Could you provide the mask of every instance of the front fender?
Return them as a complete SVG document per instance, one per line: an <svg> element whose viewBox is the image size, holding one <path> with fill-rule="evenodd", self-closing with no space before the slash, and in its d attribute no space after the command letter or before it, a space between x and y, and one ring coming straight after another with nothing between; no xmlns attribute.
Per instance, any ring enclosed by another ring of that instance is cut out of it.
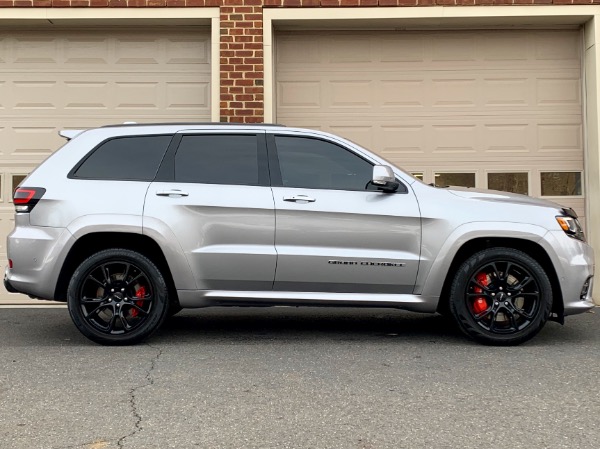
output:
<svg viewBox="0 0 600 449"><path fill-rule="evenodd" d="M461 225L452 231L438 248L435 244L428 244L424 237L421 261L415 287L415 294L421 294L427 296L440 296L447 274L456 255L462 246L475 239L486 238L506 238L527 240L538 244L549 231L541 226L520 223L500 222L469 222ZM551 257L554 264L556 259Z"/></svg>

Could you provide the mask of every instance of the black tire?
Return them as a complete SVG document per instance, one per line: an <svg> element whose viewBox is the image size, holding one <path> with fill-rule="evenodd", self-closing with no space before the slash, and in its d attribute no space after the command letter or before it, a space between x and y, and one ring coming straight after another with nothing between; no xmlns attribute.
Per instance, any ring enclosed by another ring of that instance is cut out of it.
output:
<svg viewBox="0 0 600 449"><path fill-rule="evenodd" d="M499 247L482 250L468 258L458 269L450 290L450 310L460 329L469 337L481 343L491 345L517 345L530 339L538 333L546 323L551 312L553 298L550 280L541 265L524 252L510 248Z"/></svg>
<svg viewBox="0 0 600 449"><path fill-rule="evenodd" d="M104 345L127 345L137 343L147 338L160 327L166 318L169 310L168 291L164 278L158 268L146 257L134 251L117 248L101 251L89 257L74 272L68 287L67 299L69 312L74 323L81 333L91 340Z"/></svg>

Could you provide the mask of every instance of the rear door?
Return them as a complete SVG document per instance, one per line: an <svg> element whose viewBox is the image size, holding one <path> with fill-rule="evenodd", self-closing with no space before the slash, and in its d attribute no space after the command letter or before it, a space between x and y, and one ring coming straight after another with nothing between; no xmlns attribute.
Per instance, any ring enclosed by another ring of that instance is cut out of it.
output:
<svg viewBox="0 0 600 449"><path fill-rule="evenodd" d="M144 228L166 226L171 232L185 254L195 277L197 288L204 290L271 290L274 278L276 259L274 244L275 221L273 197L269 185L264 132L232 131L225 132L180 133L173 139L156 180L149 186L144 209Z"/></svg>
<svg viewBox="0 0 600 449"><path fill-rule="evenodd" d="M350 150L336 143L318 138L295 135L268 135L271 172L276 213L276 247L278 258L274 290L349 293L413 293L419 263L421 240L421 219L416 199L410 187L402 183L396 193L383 193L368 183L372 176L373 164Z"/></svg>

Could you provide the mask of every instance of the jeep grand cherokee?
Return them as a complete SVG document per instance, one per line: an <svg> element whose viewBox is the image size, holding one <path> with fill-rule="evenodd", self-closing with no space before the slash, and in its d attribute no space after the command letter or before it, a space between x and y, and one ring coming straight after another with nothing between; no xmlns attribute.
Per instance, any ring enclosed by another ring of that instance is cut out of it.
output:
<svg viewBox="0 0 600 449"><path fill-rule="evenodd" d="M553 203L510 193L458 188L439 188L425 184L350 141L323 132L268 125L160 124L108 126L84 131L61 132L69 141L32 172L14 192L15 227L8 239L8 265L5 275L6 289L39 298L66 302L75 325L88 338L102 344L132 344L146 338L179 309L210 306L303 305L390 307L452 316L465 334L481 343L506 345L522 343L535 335L550 318L562 323L565 316L592 309L593 254L574 212Z"/></svg>

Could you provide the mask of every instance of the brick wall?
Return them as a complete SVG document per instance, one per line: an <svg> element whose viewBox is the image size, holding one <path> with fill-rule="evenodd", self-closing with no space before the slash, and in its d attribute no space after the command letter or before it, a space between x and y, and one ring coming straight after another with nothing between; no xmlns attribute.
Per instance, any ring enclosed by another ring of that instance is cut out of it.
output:
<svg viewBox="0 0 600 449"><path fill-rule="evenodd" d="M220 65L220 113L221 121L252 123L264 121L264 97L263 78L264 74L262 41L263 33L262 7L368 7L383 6L387 7L434 6L514 5L583 4L600 4L600 0L0 0L0 7L154 7L220 7L220 48L221 52Z"/></svg>
<svg viewBox="0 0 600 449"><path fill-rule="evenodd" d="M223 0L226 5L233 6L220 6L220 21L221 25L220 36L220 70L221 84L220 113L221 121L239 122L250 123L263 121L264 115L264 96L263 79L264 75L262 42L263 38L262 0Z"/></svg>

